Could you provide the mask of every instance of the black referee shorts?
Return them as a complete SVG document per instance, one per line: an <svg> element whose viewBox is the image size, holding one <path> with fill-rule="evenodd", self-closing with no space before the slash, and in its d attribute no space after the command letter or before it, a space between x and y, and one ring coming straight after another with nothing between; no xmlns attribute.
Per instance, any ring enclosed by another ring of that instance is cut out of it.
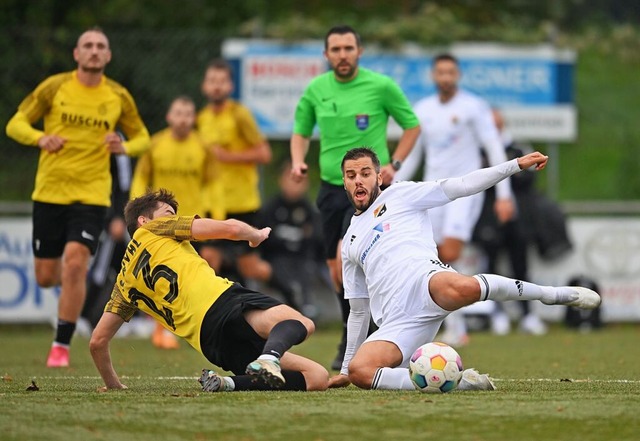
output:
<svg viewBox="0 0 640 441"><path fill-rule="evenodd" d="M316 200L316 204L320 212L321 217L325 249L325 255L327 259L336 259L337 247L339 242L343 237L350 223L350 220L354 213L354 209L348 198L345 190L342 186L338 186L322 181Z"/></svg>

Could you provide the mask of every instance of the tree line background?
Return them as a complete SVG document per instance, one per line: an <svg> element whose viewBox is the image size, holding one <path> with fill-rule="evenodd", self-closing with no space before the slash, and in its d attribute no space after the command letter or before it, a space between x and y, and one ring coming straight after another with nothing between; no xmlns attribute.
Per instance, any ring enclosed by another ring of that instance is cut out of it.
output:
<svg viewBox="0 0 640 441"><path fill-rule="evenodd" d="M78 35L88 27L100 25L109 36L114 57L106 73L130 90L150 131L154 132L164 127L164 114L171 99L179 94L189 94L202 104L199 87L204 67L209 60L219 55L221 42L227 37L302 39L306 38L321 39L331 25L349 23L361 33L364 45L377 44L391 49L409 41L426 46L442 46L459 41L490 41L523 44L548 42L577 50L576 98L579 114L579 142L561 147L561 176L559 198L567 200L610 199L640 199L640 175L638 170L640 86L637 80L640 63L640 2L625 0L461 0L457 1L377 0L308 0L304 2L289 0L181 0L44 0L38 1L4 0L0 6L0 49L3 55L0 70L0 121L4 126L22 99L46 76L75 68L71 53ZM6 159L0 167L0 200L28 200L32 189L38 150L21 147L5 136L0 143ZM283 160L289 153L285 142L273 142L275 162ZM268 183L265 191L274 191Z"/></svg>

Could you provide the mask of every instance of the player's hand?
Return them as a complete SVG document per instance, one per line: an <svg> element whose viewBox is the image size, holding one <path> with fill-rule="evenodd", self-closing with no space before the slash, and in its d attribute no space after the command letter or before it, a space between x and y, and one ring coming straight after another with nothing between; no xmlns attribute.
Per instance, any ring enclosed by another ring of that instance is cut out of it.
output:
<svg viewBox="0 0 640 441"><path fill-rule="evenodd" d="M292 164L291 172L291 176L294 181L296 182L300 182L305 179L308 171L308 166L306 163L302 162L300 163L296 163Z"/></svg>
<svg viewBox="0 0 640 441"><path fill-rule="evenodd" d="M535 165L535 170L538 171L544 169L546 165L549 157L537 151L532 153L528 154L517 159L520 169L523 170L527 169Z"/></svg>
<svg viewBox="0 0 640 441"><path fill-rule="evenodd" d="M116 132L110 132L105 135L104 141L106 146L110 153L117 154L125 154L126 151L122 142L122 138Z"/></svg>
<svg viewBox="0 0 640 441"><path fill-rule="evenodd" d="M395 171L391 165L392 164L388 164L382 167L381 167L380 171L382 178L382 185L384 186L388 186L392 184L396 172Z"/></svg>
<svg viewBox="0 0 640 441"><path fill-rule="evenodd" d="M111 387L103 386L98 388L97 391L99 393L103 393L112 390L125 390L129 388L127 386L123 384L119 384L118 386Z"/></svg>
<svg viewBox="0 0 640 441"><path fill-rule="evenodd" d="M516 211L514 202L512 198L503 198L499 199L496 199L494 205L494 211L499 222L501 223L505 223L513 219L515 215Z"/></svg>
<svg viewBox="0 0 640 441"><path fill-rule="evenodd" d="M334 376L329 379L328 387L331 388L340 388L349 386L351 383L347 375L339 374Z"/></svg>
<svg viewBox="0 0 640 441"><path fill-rule="evenodd" d="M62 149L66 141L67 140L57 135L43 135L38 141L38 145L41 149L45 150L50 153L55 153Z"/></svg>
<svg viewBox="0 0 640 441"><path fill-rule="evenodd" d="M221 146L219 145L214 145L210 148L215 158L220 162L224 163L233 162L237 161L236 157L230 152Z"/></svg>
<svg viewBox="0 0 640 441"><path fill-rule="evenodd" d="M255 247L259 246L262 242L268 238L271 231L271 227L266 227L261 229L257 229L253 232L255 237L248 241L250 246L251 247Z"/></svg>
<svg viewBox="0 0 640 441"><path fill-rule="evenodd" d="M126 225L124 219L116 217L112 219L108 226L109 234L113 240L118 241L125 239Z"/></svg>

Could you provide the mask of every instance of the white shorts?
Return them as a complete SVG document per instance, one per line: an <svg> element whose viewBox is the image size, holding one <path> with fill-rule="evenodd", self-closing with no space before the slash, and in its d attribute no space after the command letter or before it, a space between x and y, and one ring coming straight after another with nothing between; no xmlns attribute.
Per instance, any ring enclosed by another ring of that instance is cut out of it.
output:
<svg viewBox="0 0 640 441"><path fill-rule="evenodd" d="M423 344L433 341L444 319L450 312L437 305L433 300L428 290L429 282L432 276L440 271L455 272L453 268L441 264L439 265L430 265L426 277L421 277L413 287L402 294L409 299L422 299L419 305L414 304L412 308L406 308L407 304L401 302L397 303L385 313L379 328L368 337L364 342L377 341L388 341L394 343L401 351L403 358L400 367L408 367L409 360L414 351Z"/></svg>
<svg viewBox="0 0 640 441"><path fill-rule="evenodd" d="M429 209L429 216L432 225L435 243L440 245L445 238L453 238L458 239L464 242L468 242L472 236L473 230L478 220L482 210L484 199L484 192L466 197L462 197L442 206L436 207Z"/></svg>

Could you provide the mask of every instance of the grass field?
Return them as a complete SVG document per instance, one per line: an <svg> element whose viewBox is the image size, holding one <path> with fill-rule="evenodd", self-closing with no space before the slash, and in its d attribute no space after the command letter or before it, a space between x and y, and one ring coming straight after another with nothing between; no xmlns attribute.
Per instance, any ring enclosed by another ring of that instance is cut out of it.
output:
<svg viewBox="0 0 640 441"><path fill-rule="evenodd" d="M218 394L201 393L196 379L207 362L185 344L178 351L159 351L144 339L115 339L112 350L115 365L130 390L105 393L95 392L101 383L88 353L88 340L78 337L73 340L72 367L58 370L45 369L44 361L52 333L50 327L0 326L0 376L0 440L344 440L388 440L411 439L456 440L637 440L640 429L640 353L638 346L640 327L628 325L612 325L599 332L580 334L557 327L543 337L534 337L517 334L501 337L480 333L473 334L471 344L460 350L465 366L487 371L495 378L498 390L494 392L454 392L442 395L429 395L411 391L363 391L353 387L316 393L274 392L249 392ZM296 351L328 365L334 353L339 331L328 328L320 330ZM26 391L33 378L40 391Z"/></svg>

